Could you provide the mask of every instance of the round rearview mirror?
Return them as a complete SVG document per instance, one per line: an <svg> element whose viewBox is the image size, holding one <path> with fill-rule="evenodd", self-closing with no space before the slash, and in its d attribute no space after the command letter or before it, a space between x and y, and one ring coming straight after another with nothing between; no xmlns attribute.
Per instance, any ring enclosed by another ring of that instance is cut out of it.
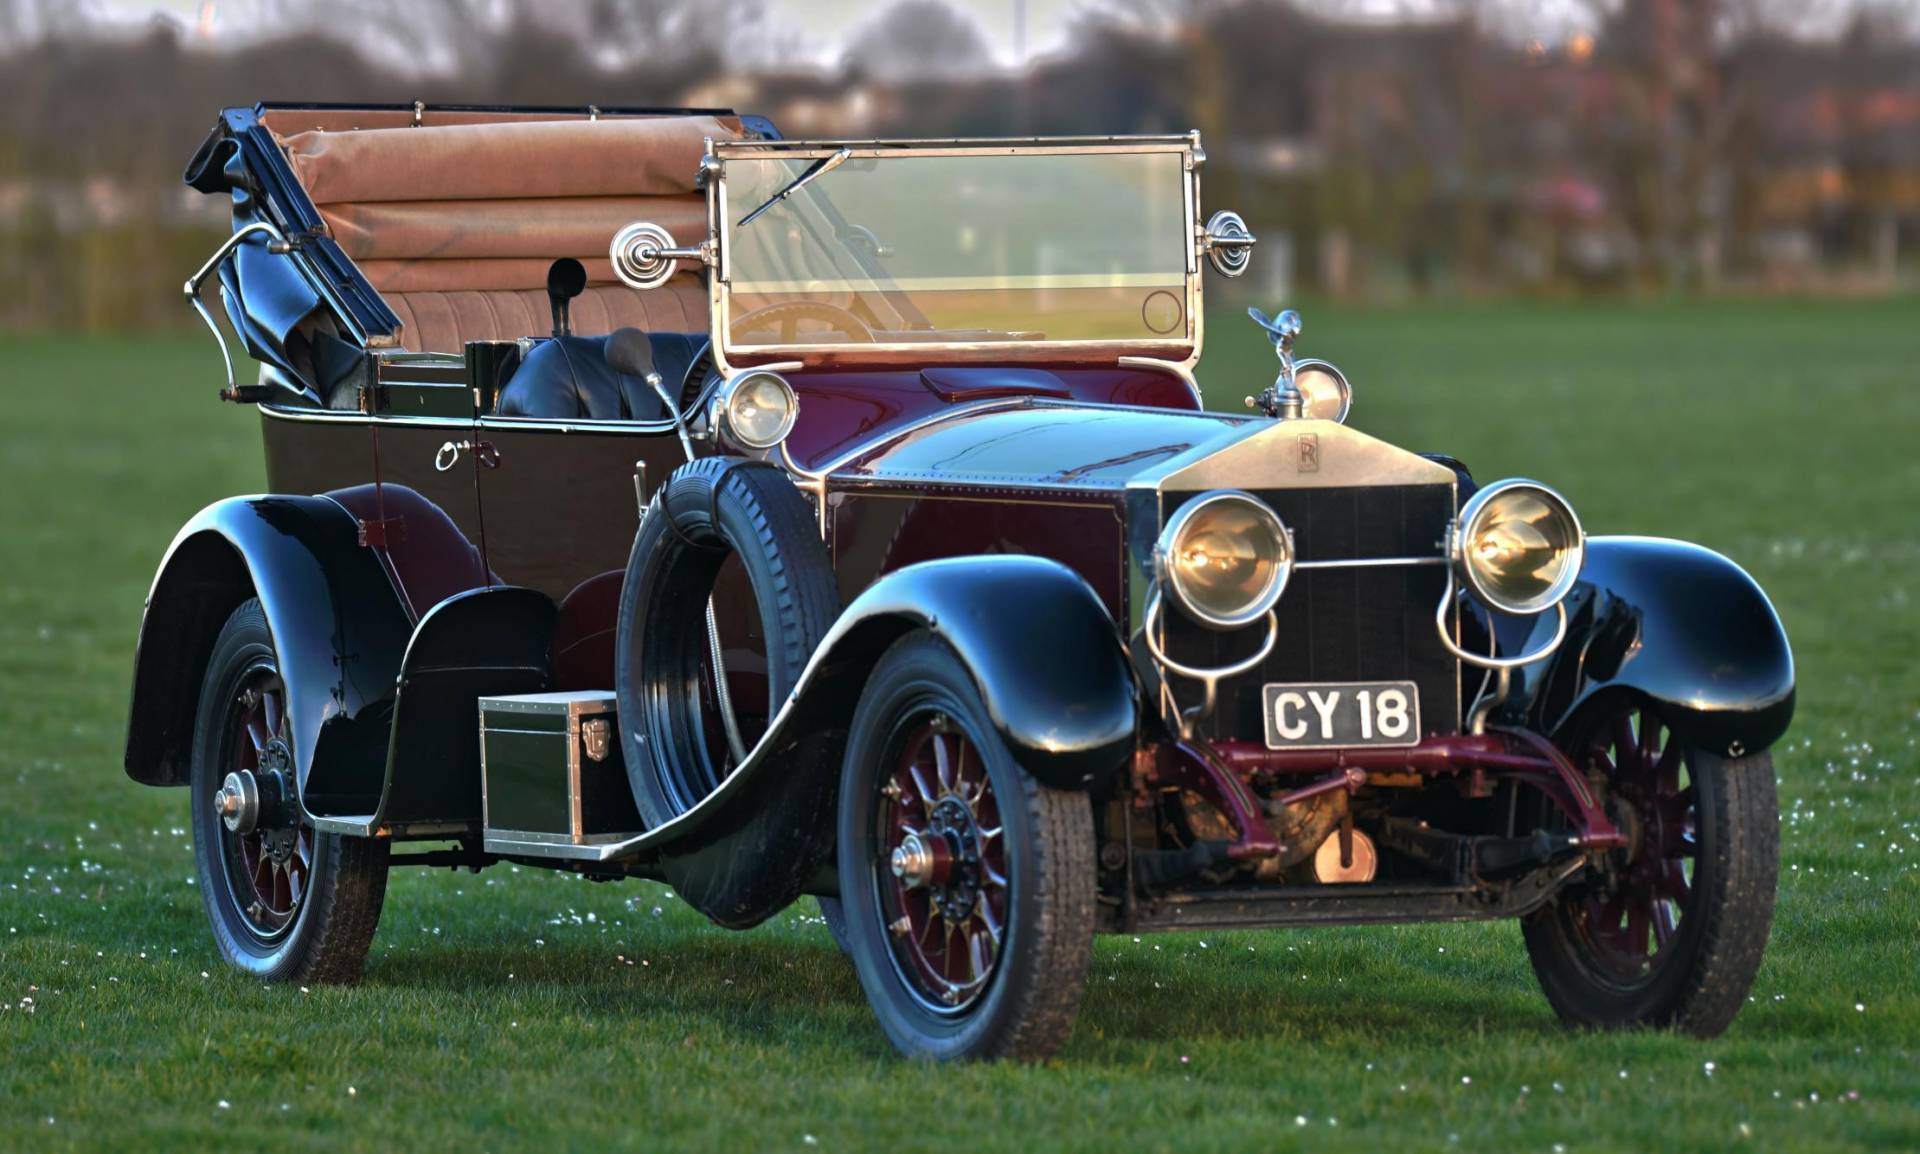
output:
<svg viewBox="0 0 1920 1154"><path fill-rule="evenodd" d="M665 284L676 271L676 261L683 258L688 252L677 247L671 234L657 224L643 221L627 225L615 234L609 249L614 273L622 283L639 290L650 290Z"/></svg>
<svg viewBox="0 0 1920 1154"><path fill-rule="evenodd" d="M1228 277L1238 277L1246 271L1256 239L1248 230L1242 217L1235 212L1223 210L1216 213L1209 219L1204 236L1204 246L1207 257L1216 272Z"/></svg>

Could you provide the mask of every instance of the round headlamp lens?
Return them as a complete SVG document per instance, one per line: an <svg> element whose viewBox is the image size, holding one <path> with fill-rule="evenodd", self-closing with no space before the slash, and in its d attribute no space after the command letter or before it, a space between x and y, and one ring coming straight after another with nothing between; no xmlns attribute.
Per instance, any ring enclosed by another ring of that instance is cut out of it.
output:
<svg viewBox="0 0 1920 1154"><path fill-rule="evenodd" d="M1352 388L1344 374L1331 363L1317 360L1302 360L1296 365L1295 385L1304 398L1303 416L1314 419L1324 419L1344 424L1351 408Z"/></svg>
<svg viewBox="0 0 1920 1154"><path fill-rule="evenodd" d="M1473 589L1493 608L1516 614L1532 614L1551 608L1568 593L1577 579L1584 555L1584 534L1568 503L1550 490L1529 482L1505 482L1480 491L1463 512L1458 558Z"/></svg>
<svg viewBox="0 0 1920 1154"><path fill-rule="evenodd" d="M726 406L727 429L732 438L753 449L766 449L778 443L790 431L797 416L797 399L792 388L784 378L773 372L758 372L749 374L735 381L728 391Z"/></svg>
<svg viewBox="0 0 1920 1154"><path fill-rule="evenodd" d="M1179 511L1163 535L1160 551L1162 569L1181 606L1200 623L1219 628L1235 627L1253 621L1271 608L1282 592L1292 565L1292 546L1278 517L1265 505L1242 493L1224 492L1197 498Z"/></svg>

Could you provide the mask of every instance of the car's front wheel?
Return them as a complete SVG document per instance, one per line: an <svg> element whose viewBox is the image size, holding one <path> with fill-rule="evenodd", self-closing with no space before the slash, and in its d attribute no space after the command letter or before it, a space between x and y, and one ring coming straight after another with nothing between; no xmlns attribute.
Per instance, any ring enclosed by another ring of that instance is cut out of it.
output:
<svg viewBox="0 0 1920 1154"><path fill-rule="evenodd" d="M347 984L359 979L383 906L389 859L387 841L318 833L302 819L294 791L285 687L264 613L257 601L247 601L231 615L215 643L202 683L194 736L190 788L198 882L217 947L225 960L240 971L268 980Z"/></svg>
<svg viewBox="0 0 1920 1154"><path fill-rule="evenodd" d="M917 631L893 645L874 668L854 716L843 770L838 833L839 870L848 950L887 1037L905 1054L934 1059L1043 1058L1064 1043L1084 988L1094 926L1094 840L1090 804L1085 795L1047 788L1023 771L999 736L968 670L950 648L931 634Z"/></svg>
<svg viewBox="0 0 1920 1154"><path fill-rule="evenodd" d="M1523 933L1533 965L1548 1000L1566 1023L1586 1028L1673 1027L1704 1037L1723 1032L1743 1005L1757 973L1771 925L1778 865L1778 814L1773 766L1767 753L1729 759L1685 743L1666 725L1654 705L1625 700L1587 726L1567 751L1584 768L1598 771L1607 784L1610 814L1629 840L1601 869L1523 922Z"/></svg>

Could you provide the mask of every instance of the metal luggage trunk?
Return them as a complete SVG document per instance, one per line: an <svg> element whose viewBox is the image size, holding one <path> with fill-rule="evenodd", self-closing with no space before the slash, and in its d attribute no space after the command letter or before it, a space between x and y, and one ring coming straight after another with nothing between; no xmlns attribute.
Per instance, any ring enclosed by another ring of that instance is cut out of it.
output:
<svg viewBox="0 0 1920 1154"><path fill-rule="evenodd" d="M583 845L622 839L642 829L621 755L614 695L604 691L574 691L479 698L479 713L484 822L487 841L533 842Z"/></svg>

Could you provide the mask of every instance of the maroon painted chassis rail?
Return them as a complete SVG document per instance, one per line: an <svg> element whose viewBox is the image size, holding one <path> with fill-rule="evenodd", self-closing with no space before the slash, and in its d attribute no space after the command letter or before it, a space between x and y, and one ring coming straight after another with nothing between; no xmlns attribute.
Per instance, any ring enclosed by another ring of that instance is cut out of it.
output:
<svg viewBox="0 0 1920 1154"><path fill-rule="evenodd" d="M1402 773L1458 778L1468 794L1483 797L1500 777L1534 786L1556 803L1571 820L1583 847L1598 849L1625 845L1625 837L1606 815L1582 774L1558 748L1541 736L1524 730L1496 729L1487 733L1432 736L1412 746L1276 751L1248 741L1184 742L1141 753L1135 779L1143 784L1175 785L1198 792L1227 816L1239 834L1228 855L1239 860L1273 857L1281 848L1263 818L1263 804L1249 786L1254 778L1319 778L1273 799L1287 806L1335 790L1357 791L1373 774Z"/></svg>

